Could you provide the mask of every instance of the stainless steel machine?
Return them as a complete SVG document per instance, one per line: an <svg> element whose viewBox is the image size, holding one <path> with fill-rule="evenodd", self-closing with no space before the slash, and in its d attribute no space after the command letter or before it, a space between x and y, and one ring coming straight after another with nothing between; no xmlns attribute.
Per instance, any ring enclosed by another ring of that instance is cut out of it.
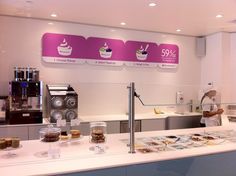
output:
<svg viewBox="0 0 236 176"><path fill-rule="evenodd" d="M6 119L8 124L23 124L38 123L42 123L43 116L42 109L42 95L43 85L42 81L38 81L39 75L39 71L36 72L36 70L31 68L21 68L15 67L14 72L14 80L10 82L9 83L9 107L7 108L7 112Z"/></svg>
<svg viewBox="0 0 236 176"><path fill-rule="evenodd" d="M77 113L78 109L78 96L74 89L68 84L64 85L46 85L47 93L46 97L47 99L47 104L46 109L47 117L49 117L51 123L56 123L56 121L60 119L63 120L65 119L68 123L69 122L73 119L79 118L78 117Z"/></svg>

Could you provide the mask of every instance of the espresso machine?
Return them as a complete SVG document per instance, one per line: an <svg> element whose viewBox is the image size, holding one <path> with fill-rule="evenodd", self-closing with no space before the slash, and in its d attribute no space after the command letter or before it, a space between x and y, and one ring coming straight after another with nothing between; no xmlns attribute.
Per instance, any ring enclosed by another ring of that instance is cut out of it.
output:
<svg viewBox="0 0 236 176"><path fill-rule="evenodd" d="M9 83L9 106L7 110L7 112L6 119L8 124L25 124L38 123L42 123L43 116L42 115L42 95L43 85L42 81L39 81L39 71L34 68L23 68L15 67L14 70L14 80L10 82Z"/></svg>

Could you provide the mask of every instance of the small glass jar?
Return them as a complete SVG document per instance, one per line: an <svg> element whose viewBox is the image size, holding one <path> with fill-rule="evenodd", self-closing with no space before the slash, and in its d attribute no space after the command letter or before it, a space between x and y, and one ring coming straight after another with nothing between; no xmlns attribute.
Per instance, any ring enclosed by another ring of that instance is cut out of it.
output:
<svg viewBox="0 0 236 176"><path fill-rule="evenodd" d="M39 134L40 132L40 140L44 142L54 142L58 141L60 136L61 130L60 128L54 128L53 125L49 125L47 126L49 127L40 129Z"/></svg>
<svg viewBox="0 0 236 176"><path fill-rule="evenodd" d="M100 144L101 142L101 144L106 142L107 125L105 122L91 122L90 125L90 142L96 144Z"/></svg>
<svg viewBox="0 0 236 176"><path fill-rule="evenodd" d="M60 158L60 147L58 143L56 142L59 140L60 132L61 134L61 129L59 128L54 128L53 125L49 125L47 126L49 127L40 129L40 140L48 144L47 157L54 159L59 158Z"/></svg>

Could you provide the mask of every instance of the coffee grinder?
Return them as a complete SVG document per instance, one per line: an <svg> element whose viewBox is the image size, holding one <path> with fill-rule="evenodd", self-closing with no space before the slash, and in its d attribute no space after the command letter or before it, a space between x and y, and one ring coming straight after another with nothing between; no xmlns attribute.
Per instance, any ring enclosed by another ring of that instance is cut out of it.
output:
<svg viewBox="0 0 236 176"><path fill-rule="evenodd" d="M9 83L9 106L7 112L7 117L6 119L8 124L21 124L42 123L43 116L42 115L42 95L43 85L42 81L39 81L39 71L34 68L23 68L15 67L14 70L14 80L10 82Z"/></svg>

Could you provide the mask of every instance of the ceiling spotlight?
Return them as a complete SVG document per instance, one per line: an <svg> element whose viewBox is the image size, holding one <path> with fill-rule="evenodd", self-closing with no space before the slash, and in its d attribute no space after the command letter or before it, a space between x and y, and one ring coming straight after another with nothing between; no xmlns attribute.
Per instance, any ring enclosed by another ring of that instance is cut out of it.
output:
<svg viewBox="0 0 236 176"><path fill-rule="evenodd" d="M149 4L150 7L154 7L158 4L154 3L149 3Z"/></svg>
<svg viewBox="0 0 236 176"><path fill-rule="evenodd" d="M176 32L181 32L181 29L177 29Z"/></svg>
<svg viewBox="0 0 236 176"><path fill-rule="evenodd" d="M25 2L31 4L29 3L34 3L30 0L26 0Z"/></svg>
<svg viewBox="0 0 236 176"><path fill-rule="evenodd" d="M57 14L53 13L52 12L51 17L57 17Z"/></svg>
<svg viewBox="0 0 236 176"><path fill-rule="evenodd" d="M55 23L50 22L47 24L52 25Z"/></svg>
<svg viewBox="0 0 236 176"><path fill-rule="evenodd" d="M224 16L220 14L219 14L215 16L217 17L215 18L222 18Z"/></svg>
<svg viewBox="0 0 236 176"><path fill-rule="evenodd" d="M123 26L127 24L125 22L121 22L121 23L119 24Z"/></svg>

